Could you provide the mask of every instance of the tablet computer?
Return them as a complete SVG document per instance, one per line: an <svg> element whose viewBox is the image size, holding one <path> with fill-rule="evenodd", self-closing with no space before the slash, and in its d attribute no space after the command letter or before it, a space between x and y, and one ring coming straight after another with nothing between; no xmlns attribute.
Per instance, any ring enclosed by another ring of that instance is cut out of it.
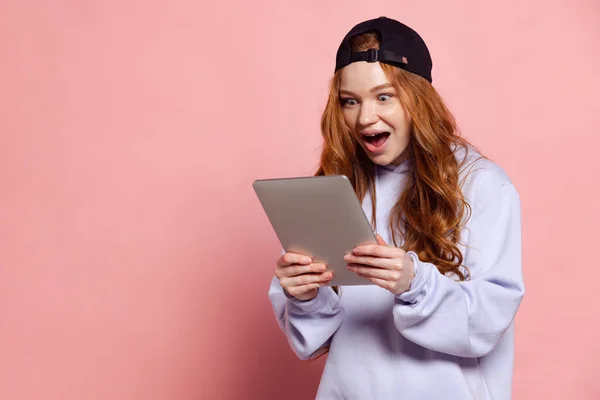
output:
<svg viewBox="0 0 600 400"><path fill-rule="evenodd" d="M327 285L372 285L370 281L347 269L347 263L343 258L357 246L367 244L377 244L376 237L348 178L343 175L319 176L255 180L252 186L285 252L299 253L313 258L314 262L322 262L328 266L328 270L333 271L333 278Z"/></svg>

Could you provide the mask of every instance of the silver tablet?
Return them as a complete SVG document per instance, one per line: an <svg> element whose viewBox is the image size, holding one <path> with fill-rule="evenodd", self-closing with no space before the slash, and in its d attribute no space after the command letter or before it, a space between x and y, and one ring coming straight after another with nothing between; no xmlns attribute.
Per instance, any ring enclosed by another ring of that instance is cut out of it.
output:
<svg viewBox="0 0 600 400"><path fill-rule="evenodd" d="M368 285L373 284L368 280L360 277L348 270L344 256L358 245L377 243L375 235L348 178L342 175L256 180L253 184L254 190L273 228L285 251L303 254L312 257L315 262L324 262L335 275L328 285Z"/></svg>

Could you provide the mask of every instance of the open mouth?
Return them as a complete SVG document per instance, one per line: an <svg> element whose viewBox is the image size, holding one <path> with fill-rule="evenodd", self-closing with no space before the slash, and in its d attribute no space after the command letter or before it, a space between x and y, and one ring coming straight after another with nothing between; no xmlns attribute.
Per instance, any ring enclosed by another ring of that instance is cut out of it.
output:
<svg viewBox="0 0 600 400"><path fill-rule="evenodd" d="M368 150L373 153L377 152L383 149L390 135L390 132L374 132L376 133L362 134L365 145Z"/></svg>

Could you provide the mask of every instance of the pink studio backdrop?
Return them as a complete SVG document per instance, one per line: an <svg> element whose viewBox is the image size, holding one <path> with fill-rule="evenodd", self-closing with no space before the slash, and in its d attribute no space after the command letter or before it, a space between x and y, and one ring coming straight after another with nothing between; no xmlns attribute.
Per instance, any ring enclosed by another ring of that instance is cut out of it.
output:
<svg viewBox="0 0 600 400"><path fill-rule="evenodd" d="M434 82L458 117L465 135L506 168L522 194L524 227L524 264L527 292L517 323L514 399L599 399L600 319L598 295L597 228L600 222L599 181L600 5L596 0L483 2L407 1L217 1L27 1L5 0L0 3L0 398L4 400L124 399L306 399L314 397L323 362L307 363L296 359L276 325L266 294L280 246L250 186L255 178L313 174L320 144L319 118L339 39L356 21L387 14L414 26L429 43L434 59Z"/></svg>

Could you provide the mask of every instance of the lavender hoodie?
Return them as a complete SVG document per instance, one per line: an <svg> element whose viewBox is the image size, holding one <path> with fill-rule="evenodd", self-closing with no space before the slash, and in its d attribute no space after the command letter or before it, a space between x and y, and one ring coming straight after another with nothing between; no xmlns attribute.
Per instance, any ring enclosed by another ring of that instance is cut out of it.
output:
<svg viewBox="0 0 600 400"><path fill-rule="evenodd" d="M407 399L482 400L503 400L511 398L514 338L513 321L524 294L521 264L521 220L519 195L506 174L497 164L485 159L477 160L478 154L471 149L467 155L468 163L461 174L464 179L462 190L472 208L472 215L462 233L464 264L470 269L471 279L460 283L454 277L442 275L433 264L420 261L415 253L409 252L416 266L416 274L409 291L397 296L377 286L343 286L339 297L330 287L320 288L316 297L309 301L300 301L287 295L275 277L272 281L269 296L276 318L292 349L300 359L307 359L325 345L331 345L316 399L375 400ZM388 244L392 242L389 227L389 214L401 191L405 177L412 167L410 159L399 166L378 167L376 171L377 217L378 232ZM368 193L362 205L367 216L371 215L371 201ZM465 151L459 151L456 158L465 158Z"/></svg>

